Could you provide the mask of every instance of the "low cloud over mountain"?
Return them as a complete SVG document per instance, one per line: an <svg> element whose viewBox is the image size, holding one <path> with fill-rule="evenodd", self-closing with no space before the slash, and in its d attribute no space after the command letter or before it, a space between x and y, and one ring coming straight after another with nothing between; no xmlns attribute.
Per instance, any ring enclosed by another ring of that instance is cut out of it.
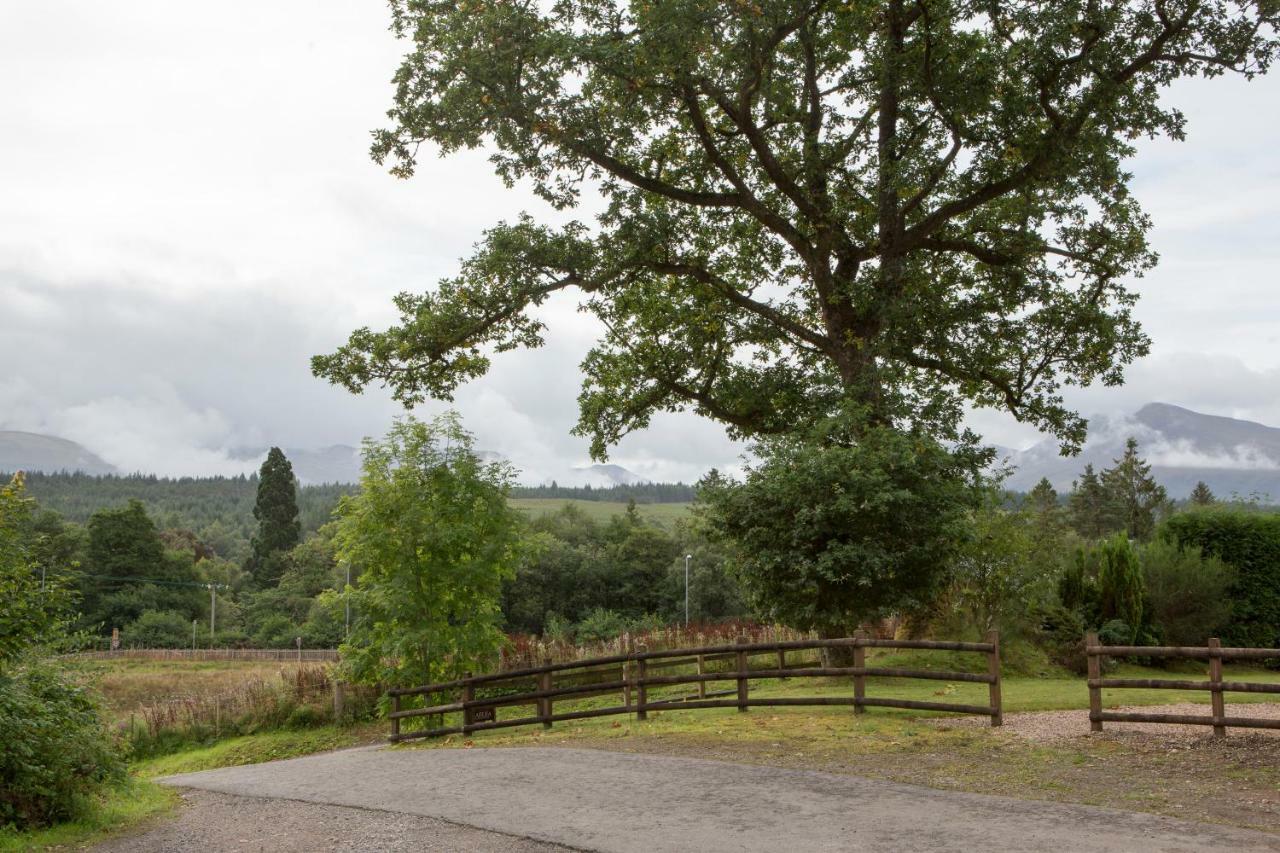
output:
<svg viewBox="0 0 1280 853"><path fill-rule="evenodd" d="M1111 466L1122 453L1125 441L1131 436L1139 441L1141 454L1151 463L1153 475L1174 498L1186 497L1201 479L1220 497L1259 495L1272 501L1280 499L1280 429L1249 421L1204 414L1170 404L1149 403L1127 418L1098 416L1091 419L1089 439L1079 457L1062 457L1052 439L1043 441L1023 451L1011 451L1004 454L1015 470L1007 484L1012 489L1027 490L1044 476L1060 491L1068 490L1087 463L1099 470Z"/></svg>

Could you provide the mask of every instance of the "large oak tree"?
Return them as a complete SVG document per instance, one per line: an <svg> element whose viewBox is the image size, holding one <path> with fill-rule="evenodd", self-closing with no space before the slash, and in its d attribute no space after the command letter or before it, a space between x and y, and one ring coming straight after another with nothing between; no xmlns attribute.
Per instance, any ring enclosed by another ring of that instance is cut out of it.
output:
<svg viewBox="0 0 1280 853"><path fill-rule="evenodd" d="M1275 0L1055 0L1048 2L933 0L632 0L391 0L394 31L412 44L397 74L390 127L375 134L373 156L400 177L412 175L421 145L444 152L485 145L500 176L526 182L556 206L573 207L585 191L599 191L606 204L594 222L552 227L525 217L493 227L458 273L428 293L399 295L400 324L382 333L360 328L338 352L313 359L314 372L354 391L380 381L405 405L449 396L459 384L486 373L491 352L541 344L545 330L534 309L556 291L575 289L605 330L585 360L579 426L597 456L660 410L693 409L748 437L784 433L829 414L841 400L864 407L876 422L923 425L941 437L953 431L963 404L998 407L1055 434L1069 449L1083 440L1084 421L1062 404L1063 385L1120 382L1124 365L1148 350L1126 284L1153 267L1148 218L1130 192L1125 162L1142 136L1183 137L1184 116L1162 97L1178 77L1263 73L1277 51Z"/></svg>

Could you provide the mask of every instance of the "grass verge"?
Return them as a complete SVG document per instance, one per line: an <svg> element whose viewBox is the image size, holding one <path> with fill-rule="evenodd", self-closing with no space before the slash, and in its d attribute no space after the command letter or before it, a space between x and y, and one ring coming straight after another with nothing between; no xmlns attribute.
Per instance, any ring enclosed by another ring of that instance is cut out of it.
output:
<svg viewBox="0 0 1280 853"><path fill-rule="evenodd" d="M278 760L376 742L385 738L385 723L367 723L348 727L327 726L303 730L280 730L226 739L209 746L179 752L137 762L132 767L133 774L142 779Z"/></svg>
<svg viewBox="0 0 1280 853"><path fill-rule="evenodd" d="M60 849L79 847L102 841L110 836L132 829L145 820L163 815L177 806L178 796L175 790L139 779L130 779L125 783L105 789L91 804L82 818L47 829L20 833L0 828L0 852Z"/></svg>

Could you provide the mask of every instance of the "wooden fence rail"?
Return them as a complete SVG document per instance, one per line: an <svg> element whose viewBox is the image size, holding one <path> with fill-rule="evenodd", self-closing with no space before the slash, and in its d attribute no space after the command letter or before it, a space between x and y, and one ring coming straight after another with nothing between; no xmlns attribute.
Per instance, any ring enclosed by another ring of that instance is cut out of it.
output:
<svg viewBox="0 0 1280 853"><path fill-rule="evenodd" d="M741 637L736 644L650 651L642 649L605 657L531 667L391 691L391 742L528 725L549 727L556 722L633 713L642 721L652 709L736 708L743 713L751 707L812 706L852 706L856 714L871 706L989 716L993 727L1002 724L998 635L993 630L982 643L869 638L861 633L853 637L752 643ZM988 684L988 705L909 700L866 696L866 679L873 676ZM865 653L868 648L940 650L981 654L987 658L987 673L974 673L866 666ZM750 697L751 680L802 678L850 677L853 696ZM623 704L556 713L554 703L621 693ZM841 648L852 649L853 666L827 666L795 656ZM698 691L687 695L651 697L650 688L688 685ZM435 727L402 732L402 720L418 717L439 718ZM497 709L517 706L534 707L534 715L499 720ZM405 699L423 696L424 707L402 707ZM769 654L770 663L752 668L750 658ZM733 682L731 689L707 691L708 683ZM462 714L459 725L444 725L444 715ZM512 690L489 696L477 696L478 690ZM691 670L667 675L661 671L680 668Z"/></svg>
<svg viewBox="0 0 1280 853"><path fill-rule="evenodd" d="M1274 719L1226 716L1225 692L1269 693L1280 694L1280 684L1255 682L1223 681L1222 662L1226 660L1259 660L1280 658L1280 649L1222 647L1218 638L1208 639L1206 647L1170 647L1102 646L1096 632L1088 632L1085 639L1087 660L1091 731L1102 732L1104 722L1132 722L1204 725L1213 726L1214 737L1225 737L1227 727L1280 729L1280 720ZM1210 691L1211 695L1211 716L1107 711L1102 710L1102 690L1108 688L1133 688ZM1101 678L1102 658L1129 656L1160 658L1196 658L1208 660L1208 681L1166 679Z"/></svg>

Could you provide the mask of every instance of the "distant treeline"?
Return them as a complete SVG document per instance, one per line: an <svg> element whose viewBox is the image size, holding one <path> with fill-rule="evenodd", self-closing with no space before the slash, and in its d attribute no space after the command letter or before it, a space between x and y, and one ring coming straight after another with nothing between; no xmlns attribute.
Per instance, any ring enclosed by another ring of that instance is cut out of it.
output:
<svg viewBox="0 0 1280 853"><path fill-rule="evenodd" d="M613 502L624 502L633 501L638 504L653 503L687 503L695 500L696 486L683 483L660 483L622 484L606 487L593 487L589 485L580 487L559 486L553 481L550 485L536 486L520 486L512 489L512 496L519 498L540 498Z"/></svg>
<svg viewBox="0 0 1280 853"><path fill-rule="evenodd" d="M68 521L84 525L96 510L124 505L130 500L141 501L159 529L184 529L193 531L221 555L230 559L240 559L254 528L253 510L258 483L257 475L167 478L150 475L89 475L81 473L33 473L26 475L27 492L45 509L54 511ZM330 519L340 497L355 490L357 486L344 484L302 485L298 491L299 517L304 533L314 531ZM11 474L0 474L0 481L7 482Z"/></svg>

